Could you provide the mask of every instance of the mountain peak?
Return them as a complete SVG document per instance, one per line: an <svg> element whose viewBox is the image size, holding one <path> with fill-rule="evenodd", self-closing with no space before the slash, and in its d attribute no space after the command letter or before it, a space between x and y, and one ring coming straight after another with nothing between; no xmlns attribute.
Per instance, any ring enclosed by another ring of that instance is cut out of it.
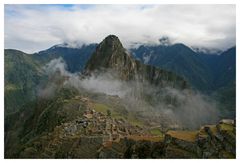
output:
<svg viewBox="0 0 240 163"><path fill-rule="evenodd" d="M119 38L115 35L109 35L103 40L118 40L119 42Z"/></svg>
<svg viewBox="0 0 240 163"><path fill-rule="evenodd" d="M119 48L120 48L124 49L123 48L122 44L117 36L113 35L110 35L106 37L100 44L100 48L107 48L105 47L110 48L113 50L117 50L115 49L119 50Z"/></svg>
<svg viewBox="0 0 240 163"><path fill-rule="evenodd" d="M86 70L90 71L95 70L101 68L111 68L115 67L124 66L129 59L130 61L130 57L126 52L126 50L125 50L117 36L113 35L109 35L98 45L95 51L92 56L88 62L86 66Z"/></svg>

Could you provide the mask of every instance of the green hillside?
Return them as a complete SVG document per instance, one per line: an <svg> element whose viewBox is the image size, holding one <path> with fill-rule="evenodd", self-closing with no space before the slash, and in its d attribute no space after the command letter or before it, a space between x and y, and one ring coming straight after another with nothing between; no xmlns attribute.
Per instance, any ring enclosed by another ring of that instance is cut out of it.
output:
<svg viewBox="0 0 240 163"><path fill-rule="evenodd" d="M4 91L5 95L4 99L5 103L5 111L6 113L11 112L13 112L22 107L25 103L35 99L36 97L37 88L40 82L41 82L41 78L43 74L41 69L41 65L37 62L33 60L31 55L23 53L23 52L15 50L5 50L4 57Z"/></svg>

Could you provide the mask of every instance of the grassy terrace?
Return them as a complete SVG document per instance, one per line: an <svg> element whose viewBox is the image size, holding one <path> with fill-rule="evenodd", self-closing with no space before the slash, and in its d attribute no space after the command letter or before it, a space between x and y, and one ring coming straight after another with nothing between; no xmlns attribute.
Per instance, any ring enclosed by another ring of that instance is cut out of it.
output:
<svg viewBox="0 0 240 163"><path fill-rule="evenodd" d="M127 120L130 124L134 126L138 126L142 127L144 125L142 121L141 121L135 117L133 116L135 115L129 114L126 119L127 119Z"/></svg>
<svg viewBox="0 0 240 163"><path fill-rule="evenodd" d="M110 107L107 105L100 103L93 103L93 108L94 106L95 111L100 112L101 112L105 115L107 115L107 113L108 109L111 113L111 117L115 118L119 118L117 117L121 118L123 116L121 115L117 112L111 107Z"/></svg>
<svg viewBox="0 0 240 163"><path fill-rule="evenodd" d="M161 131L161 130L157 128L152 128L154 129L150 129L149 132L153 135L159 136L163 137L164 135Z"/></svg>
<svg viewBox="0 0 240 163"><path fill-rule="evenodd" d="M106 115L108 110L111 111L111 117L116 119L120 119L121 118L126 120L131 124L135 126L137 125L139 126L143 126L143 123L134 116L135 115L130 114L126 114L124 115L118 112L114 108L109 106L102 103L93 103L93 108L94 106L95 111L100 112L101 112Z"/></svg>
<svg viewBox="0 0 240 163"><path fill-rule="evenodd" d="M222 132L222 130L227 131L233 131L234 130L234 126L232 125L226 124L222 123L224 124L219 124L219 128Z"/></svg>
<svg viewBox="0 0 240 163"><path fill-rule="evenodd" d="M105 114L106 115L107 114L107 110L111 108L106 105L99 103L94 103L94 108L97 112L101 112Z"/></svg>
<svg viewBox="0 0 240 163"><path fill-rule="evenodd" d="M172 137L186 141L193 142L195 141L198 131L169 131L165 134L167 135L170 135Z"/></svg>
<svg viewBox="0 0 240 163"><path fill-rule="evenodd" d="M162 141L165 139L161 136L144 136L134 135L130 135L126 138L131 139L137 141L146 141L157 142Z"/></svg>

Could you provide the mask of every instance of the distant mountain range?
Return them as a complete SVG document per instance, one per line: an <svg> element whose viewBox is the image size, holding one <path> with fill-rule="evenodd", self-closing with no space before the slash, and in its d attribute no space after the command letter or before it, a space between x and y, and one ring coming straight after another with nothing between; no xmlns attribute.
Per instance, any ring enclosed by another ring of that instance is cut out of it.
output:
<svg viewBox="0 0 240 163"><path fill-rule="evenodd" d="M41 51L33 54L33 58L43 63L46 63L53 59L61 57L63 58L67 65L67 67L68 71L73 72L78 72L83 70L85 66L87 61L90 59L91 55L94 51L97 45L97 44L82 45L81 47L75 48L72 47L67 45L68 44L65 44L61 45L56 45L46 50Z"/></svg>
<svg viewBox="0 0 240 163"><path fill-rule="evenodd" d="M195 88L202 91L207 92L213 91L218 89L229 85L236 80L236 75L236 49L237 48L233 47L225 51L218 55L202 53L203 52L197 53L190 48L183 44L173 44L175 45L165 46L161 45L157 46L145 46L143 45L138 48L130 50L137 59L146 64L154 65L155 66L172 71L182 76Z"/></svg>

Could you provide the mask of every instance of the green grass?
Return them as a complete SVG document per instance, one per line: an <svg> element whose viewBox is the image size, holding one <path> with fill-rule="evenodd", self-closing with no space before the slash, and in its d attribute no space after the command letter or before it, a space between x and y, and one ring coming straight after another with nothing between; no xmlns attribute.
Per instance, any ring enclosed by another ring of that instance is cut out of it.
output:
<svg viewBox="0 0 240 163"><path fill-rule="evenodd" d="M170 135L172 137L183 140L193 142L197 139L196 138L198 132L196 131L168 131L166 134Z"/></svg>
<svg viewBox="0 0 240 163"><path fill-rule="evenodd" d="M142 125L143 127L143 122L142 122L135 117L134 115L130 114L125 114L125 115L118 112L112 107L109 106L102 103L93 103L95 111L100 112L101 112L105 115L107 115L107 110L110 110L111 112L111 117L117 119L124 119L128 121L131 125L136 126L136 125L141 127Z"/></svg>
<svg viewBox="0 0 240 163"><path fill-rule="evenodd" d="M107 110L113 111L112 110L111 108L110 110L110 107L104 104L98 103L94 103L94 108L97 112L101 112L106 115L107 115Z"/></svg>
<svg viewBox="0 0 240 163"><path fill-rule="evenodd" d="M107 105L100 103L94 103L94 107L95 111L100 112L101 112L105 115L107 115L107 110L110 110L111 112L111 117L118 119L119 118L124 118L124 116L117 112L111 107Z"/></svg>
<svg viewBox="0 0 240 163"><path fill-rule="evenodd" d="M128 121L131 125L138 126L142 127L143 126L143 122L142 122L133 115L131 114L129 114L127 118Z"/></svg>
<svg viewBox="0 0 240 163"><path fill-rule="evenodd" d="M234 129L235 128L231 125L227 124L221 124L219 125L220 129L220 130L233 131Z"/></svg>
<svg viewBox="0 0 240 163"><path fill-rule="evenodd" d="M155 129L152 129L149 131L152 135L163 136L165 135L161 132L161 130L157 128L153 128Z"/></svg>
<svg viewBox="0 0 240 163"><path fill-rule="evenodd" d="M129 139L131 139L137 141L145 140L146 141L156 142L163 141L164 140L162 136L144 136L134 135L130 135L126 137Z"/></svg>

